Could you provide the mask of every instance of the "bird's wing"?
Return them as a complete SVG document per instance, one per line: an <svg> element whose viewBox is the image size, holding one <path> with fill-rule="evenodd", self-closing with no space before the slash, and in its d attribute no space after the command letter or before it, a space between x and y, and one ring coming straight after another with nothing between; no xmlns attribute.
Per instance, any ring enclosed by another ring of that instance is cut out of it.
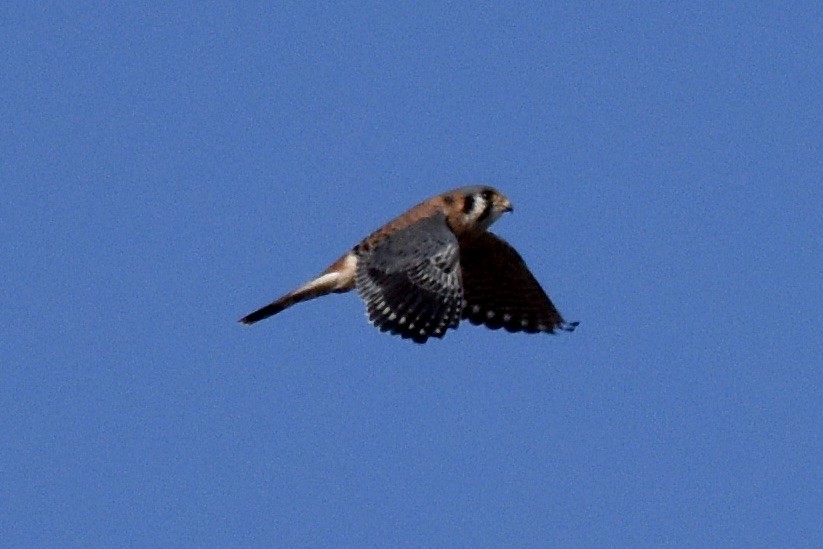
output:
<svg viewBox="0 0 823 549"><path fill-rule="evenodd" d="M462 317L474 324L484 325L492 329L504 328L511 332L544 332L553 333L556 329L572 331L578 323L566 323L545 292L529 270L516 250L503 240L492 233L484 232L460 244L460 260L462 271L464 297L466 302Z"/></svg>
<svg viewBox="0 0 823 549"><path fill-rule="evenodd" d="M388 331L423 344L429 337L442 337L447 329L456 327L459 322L463 304L458 241L449 228L442 212L418 221L387 236L373 247L359 250L354 287L366 303L370 321L382 331Z"/></svg>

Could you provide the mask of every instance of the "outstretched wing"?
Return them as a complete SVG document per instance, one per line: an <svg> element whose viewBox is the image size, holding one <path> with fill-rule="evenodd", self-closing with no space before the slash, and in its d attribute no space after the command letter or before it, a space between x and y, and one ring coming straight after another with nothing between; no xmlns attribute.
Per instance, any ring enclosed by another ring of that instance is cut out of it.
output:
<svg viewBox="0 0 823 549"><path fill-rule="evenodd" d="M460 260L462 271L465 306L462 317L477 325L485 325L492 329L504 328L511 332L544 332L553 333L556 329L572 331L578 323L566 323L545 292L526 266L520 255L506 242L492 233L484 232L460 244Z"/></svg>
<svg viewBox="0 0 823 549"><path fill-rule="evenodd" d="M447 329L456 327L460 320L463 300L458 241L447 225L443 214L439 213L390 234L371 248L358 250L358 260L355 278L355 288L366 303L369 320L381 330L423 343L430 337L442 337Z"/></svg>

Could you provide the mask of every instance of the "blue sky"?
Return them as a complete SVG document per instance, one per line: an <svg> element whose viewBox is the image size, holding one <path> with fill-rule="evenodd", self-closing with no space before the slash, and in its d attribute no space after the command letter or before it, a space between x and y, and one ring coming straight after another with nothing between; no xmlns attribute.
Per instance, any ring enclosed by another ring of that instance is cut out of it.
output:
<svg viewBox="0 0 823 549"><path fill-rule="evenodd" d="M823 394L821 308L823 301L823 8L812 3L595 4L416 3L390 9L377 2L328 7L298 3L73 3L0 7L0 155L3 304L0 382L0 531L8 546L660 546L823 546ZM492 229L515 245L568 320L582 321L577 333L554 336L498 333L468 325L422 347L382 334L368 325L360 299L349 293L303 304L248 329L235 320L318 273L369 231L426 197L469 183L491 183L510 197L516 208Z"/></svg>

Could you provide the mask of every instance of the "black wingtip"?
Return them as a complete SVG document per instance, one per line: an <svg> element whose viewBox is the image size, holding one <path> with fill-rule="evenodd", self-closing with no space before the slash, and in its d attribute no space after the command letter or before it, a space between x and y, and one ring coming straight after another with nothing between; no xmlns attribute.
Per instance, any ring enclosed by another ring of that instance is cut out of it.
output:
<svg viewBox="0 0 823 549"><path fill-rule="evenodd" d="M573 321L575 322L566 323L560 326L560 327L563 331L570 332L574 332L577 327L580 323L579 321Z"/></svg>

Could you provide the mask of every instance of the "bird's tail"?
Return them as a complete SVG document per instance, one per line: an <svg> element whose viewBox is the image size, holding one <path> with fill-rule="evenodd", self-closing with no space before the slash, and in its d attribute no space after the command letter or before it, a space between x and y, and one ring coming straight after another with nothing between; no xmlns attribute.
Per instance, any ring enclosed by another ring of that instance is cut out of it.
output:
<svg viewBox="0 0 823 549"><path fill-rule="evenodd" d="M239 322L247 326L274 315L295 304L306 301L332 293L346 292L353 288L354 280L354 263L347 254L331 266L319 276L300 287L292 291L269 304L241 318Z"/></svg>

